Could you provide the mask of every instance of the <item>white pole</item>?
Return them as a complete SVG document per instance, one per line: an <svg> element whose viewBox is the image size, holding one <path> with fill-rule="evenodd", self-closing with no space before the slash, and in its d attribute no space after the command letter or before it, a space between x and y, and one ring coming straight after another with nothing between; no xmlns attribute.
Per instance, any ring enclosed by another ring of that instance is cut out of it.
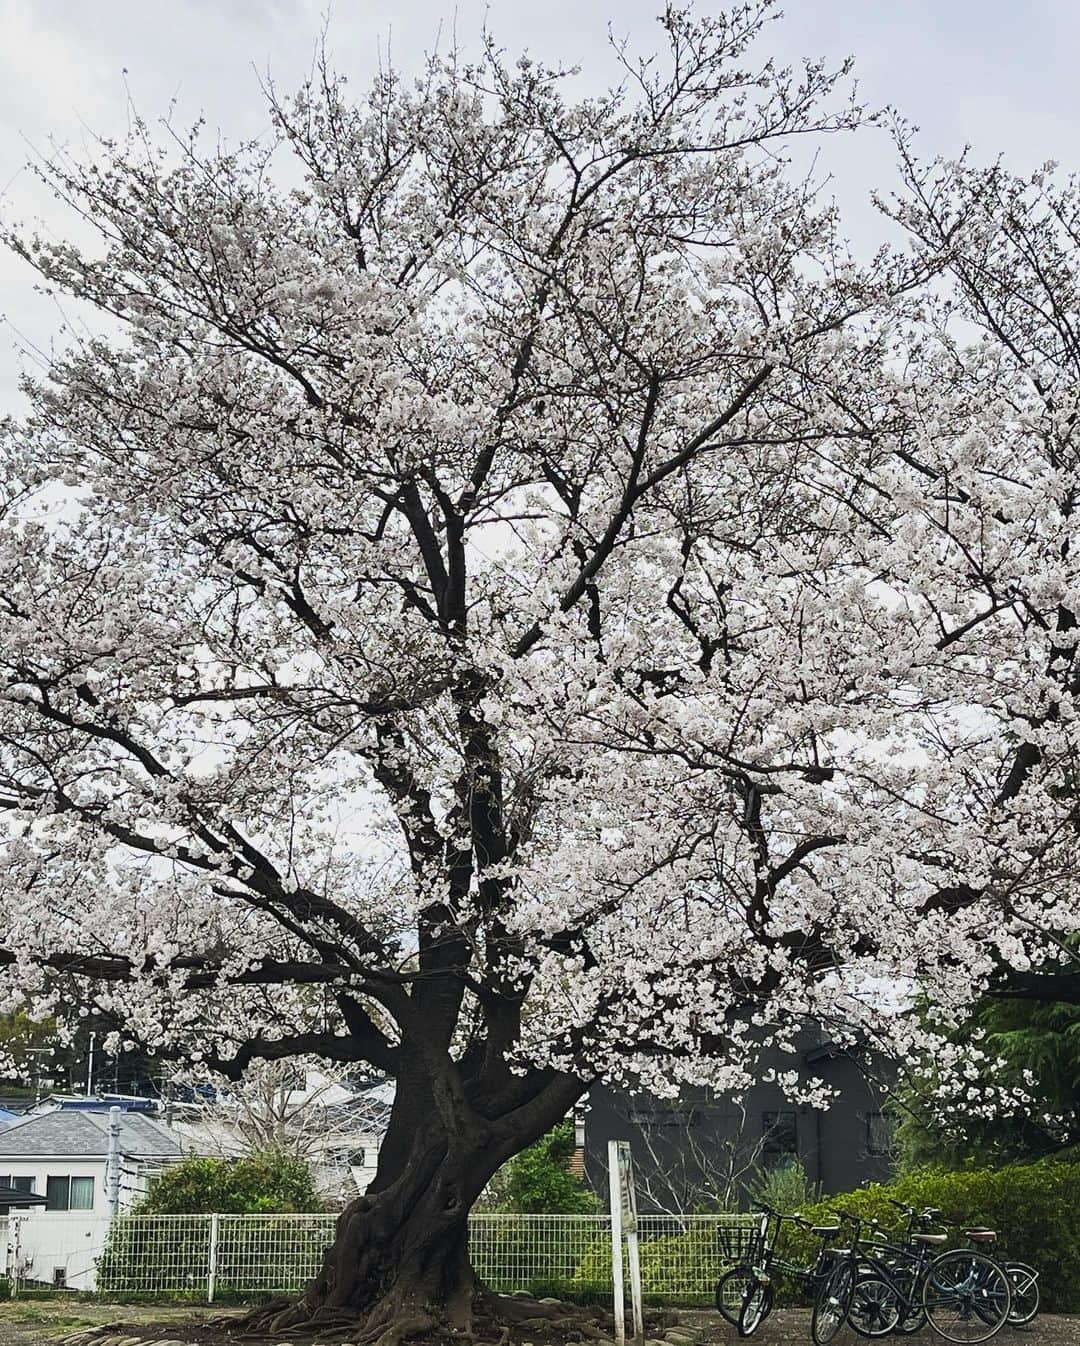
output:
<svg viewBox="0 0 1080 1346"><path fill-rule="evenodd" d="M630 1273L632 1312L635 1346L644 1346L645 1339L640 1261L637 1229L635 1228L626 1234L628 1261Z"/></svg>
<svg viewBox="0 0 1080 1346"><path fill-rule="evenodd" d="M96 1036L96 1032L91 1031L89 1035L89 1049L86 1088L86 1097L93 1097L93 1074Z"/></svg>
<svg viewBox="0 0 1080 1346"><path fill-rule="evenodd" d="M617 1140L608 1140L609 1187L611 1220L612 1266L615 1341L618 1346L625 1346L625 1299L623 1273L622 1205Z"/></svg>
<svg viewBox="0 0 1080 1346"><path fill-rule="evenodd" d="M217 1271L217 1257L219 1230L219 1216L216 1212L210 1215L208 1262L207 1301L212 1304L215 1299Z"/></svg>
<svg viewBox="0 0 1080 1346"><path fill-rule="evenodd" d="M109 1108L107 1167L107 1198L110 1221L116 1218L118 1212L120 1188L120 1166L121 1110L117 1105Z"/></svg>

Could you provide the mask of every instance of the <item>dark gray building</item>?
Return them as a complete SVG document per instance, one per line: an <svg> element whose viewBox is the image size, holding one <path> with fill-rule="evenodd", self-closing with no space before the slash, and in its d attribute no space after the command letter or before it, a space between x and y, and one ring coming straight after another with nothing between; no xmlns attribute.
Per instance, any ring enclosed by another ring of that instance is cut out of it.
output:
<svg viewBox="0 0 1080 1346"><path fill-rule="evenodd" d="M585 1114L585 1170L597 1192L606 1192L608 1140L625 1138L631 1142L640 1203L643 1210L683 1211L744 1203L747 1186L755 1183L762 1170L800 1161L809 1180L828 1194L852 1190L865 1180L880 1181L889 1178L894 1164L892 1126L882 1065L820 1043L806 1048L797 1058L779 1053L762 1063L786 1072L793 1068L824 1081L837 1094L826 1111L790 1103L775 1084L757 1084L740 1099L687 1089L676 1102L594 1087Z"/></svg>

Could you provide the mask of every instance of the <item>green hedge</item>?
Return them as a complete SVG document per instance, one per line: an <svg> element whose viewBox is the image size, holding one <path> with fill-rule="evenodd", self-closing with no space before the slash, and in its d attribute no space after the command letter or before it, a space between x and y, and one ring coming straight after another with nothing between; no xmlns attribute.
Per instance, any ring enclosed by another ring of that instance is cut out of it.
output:
<svg viewBox="0 0 1080 1346"><path fill-rule="evenodd" d="M1039 1270L1042 1305L1047 1311L1080 1312L1080 1163L1045 1161L1024 1165L947 1172L928 1170L917 1171L886 1185L874 1185L850 1193L827 1198L802 1212L815 1223L830 1223L832 1208L839 1207L869 1219L878 1219L885 1230L896 1232L903 1229L902 1215L887 1201L890 1197L916 1207L938 1207L951 1224L985 1225L998 1231L995 1255L1029 1263ZM802 1233L785 1237L785 1249L802 1260L818 1246L813 1239Z"/></svg>
<svg viewBox="0 0 1080 1346"><path fill-rule="evenodd" d="M576 1271L596 1241L596 1223L592 1220L578 1220L571 1217L552 1216L549 1223L533 1219L517 1221L510 1217L473 1226L470 1239L470 1258L477 1275L491 1289L502 1294L524 1289L536 1295L571 1295L578 1291L587 1292L591 1287L575 1282ZM606 1284L610 1285L610 1244L608 1240Z"/></svg>
<svg viewBox="0 0 1080 1346"><path fill-rule="evenodd" d="M648 1304L712 1303L716 1280L732 1265L732 1260L722 1250L715 1226L703 1223L693 1225L687 1232L642 1237L639 1246L643 1297ZM600 1293L611 1293L611 1243L608 1237L593 1242L577 1266L572 1279L572 1287L579 1297Z"/></svg>
<svg viewBox="0 0 1080 1346"><path fill-rule="evenodd" d="M283 1151L265 1151L257 1154L227 1159L193 1155L164 1170L155 1180L151 1190L138 1205L137 1212L144 1215L245 1214L304 1213L317 1212L326 1208L316 1189L310 1168L304 1160Z"/></svg>

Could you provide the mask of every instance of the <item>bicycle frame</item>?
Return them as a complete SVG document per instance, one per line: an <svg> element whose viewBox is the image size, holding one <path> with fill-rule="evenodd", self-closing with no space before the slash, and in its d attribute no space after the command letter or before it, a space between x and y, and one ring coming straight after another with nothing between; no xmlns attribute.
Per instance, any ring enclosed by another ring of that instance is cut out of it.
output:
<svg viewBox="0 0 1080 1346"><path fill-rule="evenodd" d="M771 1208L763 1208L759 1230L748 1251L747 1263L756 1281L771 1285L773 1275L777 1273L792 1279L808 1290L812 1290L823 1277L832 1260L832 1256L828 1247L832 1235L818 1235L820 1245L815 1261L805 1265L789 1261L776 1254L775 1247L782 1225L786 1221L809 1228L808 1223L797 1216L784 1215Z"/></svg>
<svg viewBox="0 0 1080 1346"><path fill-rule="evenodd" d="M942 1288L937 1297L927 1295L927 1285L940 1254L928 1245L917 1241L914 1234L916 1224L925 1225L941 1214L925 1212L920 1215L908 1209L909 1218L905 1246L886 1243L871 1247L867 1242L855 1237L851 1254L858 1275L875 1276L886 1284L896 1297L902 1319L923 1311L930 1315L935 1309L951 1308L967 1297L970 1310L989 1326L995 1321L976 1297L980 1284L979 1264L975 1259L987 1260L985 1254L975 1248L953 1249L952 1257L958 1252L970 1252L973 1260L967 1279Z"/></svg>
<svg viewBox="0 0 1080 1346"><path fill-rule="evenodd" d="M923 1280L936 1255L930 1247L913 1241L915 1226L921 1219L914 1211L904 1208L909 1217L903 1246L882 1240L871 1243L862 1237L863 1219L841 1210L834 1212L853 1229L848 1256L853 1263L856 1278L872 1273L882 1279L896 1296L904 1318L924 1308L920 1295ZM901 1263L898 1277L897 1260Z"/></svg>
<svg viewBox="0 0 1080 1346"><path fill-rule="evenodd" d="M883 1280L896 1296L904 1317L924 1308L921 1296L922 1283L936 1255L930 1248L920 1244L914 1249L888 1244L875 1246L903 1262L898 1275L895 1260L891 1262L869 1250L869 1245L856 1238L851 1254L858 1264L858 1274L865 1275L868 1271Z"/></svg>

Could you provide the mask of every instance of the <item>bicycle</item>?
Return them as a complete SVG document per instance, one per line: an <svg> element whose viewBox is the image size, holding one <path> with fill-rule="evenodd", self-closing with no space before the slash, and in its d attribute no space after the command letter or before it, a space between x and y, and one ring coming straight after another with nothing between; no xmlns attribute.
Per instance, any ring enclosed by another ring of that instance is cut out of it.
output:
<svg viewBox="0 0 1080 1346"><path fill-rule="evenodd" d="M859 1273L858 1253L863 1220L847 1212L835 1211L840 1220L851 1225L852 1235L849 1247L832 1250L832 1265L818 1287L811 1314L811 1337L816 1346L828 1346L849 1317Z"/></svg>
<svg viewBox="0 0 1080 1346"><path fill-rule="evenodd" d="M733 1265L721 1275L716 1284L714 1294L715 1306L723 1318L733 1327L737 1328L742 1301L752 1278L751 1266L752 1252L761 1230L756 1230L746 1239L736 1236L735 1232L723 1227L718 1235L722 1253Z"/></svg>
<svg viewBox="0 0 1080 1346"><path fill-rule="evenodd" d="M983 1254L1002 1268L1010 1282L1011 1298L1008 1320L1009 1327L1016 1329L1029 1325L1037 1315L1039 1304L1038 1272L1025 1263L1004 1261L991 1255L987 1247L997 1240L996 1231L977 1227L959 1226L968 1241L968 1247ZM851 1318L852 1326L861 1335L871 1337L881 1335L890 1330L898 1334L908 1334L920 1330L926 1319L921 1307L909 1318L903 1318L888 1328L888 1289L871 1277L857 1284ZM905 1243L910 1251L911 1238L917 1224L924 1230L934 1222L943 1223L942 1212L936 1208L928 1207L920 1213L900 1202L886 1198L909 1219ZM904 1250L892 1248L895 1254Z"/></svg>
<svg viewBox="0 0 1080 1346"><path fill-rule="evenodd" d="M772 1310L774 1298L773 1277L777 1272L797 1281L807 1289L813 1289L824 1275L831 1261L828 1251L828 1242L839 1233L839 1226L813 1226L798 1214L786 1215L768 1206L759 1206L761 1219L751 1239L740 1264L732 1268L721 1277L716 1286L716 1304L723 1317L736 1328L741 1336L749 1336L756 1332ZM784 1222L790 1222L812 1233L822 1241L813 1263L803 1265L777 1256L775 1245ZM737 1310L733 1302L737 1292L739 1297Z"/></svg>
<svg viewBox="0 0 1080 1346"><path fill-rule="evenodd" d="M1030 1325L1037 1315L1040 1302L1038 1281L1039 1273L1029 1265L1021 1262L995 1259L1004 1270L1011 1283L1012 1299L1009 1314L1009 1327L1016 1329ZM971 1244L993 1245L997 1239L997 1231L979 1227L965 1227L962 1232Z"/></svg>
<svg viewBox="0 0 1080 1346"><path fill-rule="evenodd" d="M851 1326L861 1336L872 1338L889 1334L910 1335L920 1331L926 1324L926 1314L920 1302L907 1316L892 1312L894 1298L889 1287L869 1273L856 1283L850 1317ZM916 1231L928 1233L935 1213L929 1207L921 1213L891 1198L885 1198L908 1218L902 1245L893 1245L881 1236L877 1236L878 1251L886 1257L891 1254L894 1273L901 1280L914 1276L912 1265L908 1260L916 1247L912 1240Z"/></svg>
<svg viewBox="0 0 1080 1346"><path fill-rule="evenodd" d="M932 1251L947 1241L947 1233L929 1233L926 1227L940 1215L929 1210L919 1213L905 1207L910 1219L904 1247L861 1240L861 1221L845 1213L840 1214L857 1226L847 1258L852 1280L851 1293L845 1317L860 1335L877 1338L895 1330L901 1324L916 1323L903 1330L918 1330L922 1313L933 1330L949 1342L972 1346L987 1340L1006 1324L1011 1306L1011 1284L1003 1268L991 1258L974 1249L955 1249L936 1254ZM828 1317L820 1336L812 1320L812 1334L818 1346L833 1338L842 1323Z"/></svg>

